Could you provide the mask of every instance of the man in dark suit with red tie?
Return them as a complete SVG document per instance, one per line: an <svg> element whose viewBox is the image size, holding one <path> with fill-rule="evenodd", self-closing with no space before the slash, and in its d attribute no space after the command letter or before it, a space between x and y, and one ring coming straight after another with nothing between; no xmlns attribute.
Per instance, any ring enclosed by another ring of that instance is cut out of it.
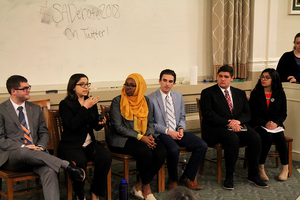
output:
<svg viewBox="0 0 300 200"><path fill-rule="evenodd" d="M210 145L214 145L217 143L221 143L224 148L224 153L226 169L226 175L222 188L230 190L234 189L233 178L233 174L239 151L239 147L245 145L247 146L247 157L249 162L248 181L256 185L256 186L265 188L269 186L259 178L258 171L258 163L261 150L261 145L260 136L247 124L250 120L250 111L245 92L239 89L230 86L230 84L233 79L233 70L231 66L225 65L218 69L217 84L205 89L201 93L200 105L203 118L202 125L202 139Z"/></svg>
<svg viewBox="0 0 300 200"><path fill-rule="evenodd" d="M10 98L4 102L0 104L0 168L13 171L33 171L39 175L41 180L45 200L56 200L60 199L59 187L57 174L62 166L64 168L76 179L82 181L86 178L83 169L77 167L71 162L64 160L62 160L48 153L46 149L49 139L49 135L40 106L26 101L31 97L29 95L31 87L25 77L18 75L14 75L9 77L6 83L7 90L10 94Z"/></svg>

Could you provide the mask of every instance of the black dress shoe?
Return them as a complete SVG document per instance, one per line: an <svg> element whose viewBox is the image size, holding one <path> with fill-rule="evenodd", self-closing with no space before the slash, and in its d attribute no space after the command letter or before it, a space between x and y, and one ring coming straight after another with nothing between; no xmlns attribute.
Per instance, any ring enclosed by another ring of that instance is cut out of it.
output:
<svg viewBox="0 0 300 200"><path fill-rule="evenodd" d="M223 183L223 188L227 190L233 190L234 188L233 179L231 178L227 179L225 179Z"/></svg>
<svg viewBox="0 0 300 200"><path fill-rule="evenodd" d="M258 177L254 177L252 178L248 178L248 182L252 183L257 186L262 188L266 188L269 187L266 183L259 178Z"/></svg>
<svg viewBox="0 0 300 200"><path fill-rule="evenodd" d="M73 177L75 179L79 181L84 181L85 179L85 173L83 169L76 166L76 164L75 166L73 162L70 162L70 163L66 169L68 171L69 175Z"/></svg>

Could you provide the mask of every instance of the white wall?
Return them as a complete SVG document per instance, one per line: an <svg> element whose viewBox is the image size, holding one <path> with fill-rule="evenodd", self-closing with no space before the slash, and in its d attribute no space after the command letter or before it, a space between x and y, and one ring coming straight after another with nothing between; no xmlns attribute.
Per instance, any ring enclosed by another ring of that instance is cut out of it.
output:
<svg viewBox="0 0 300 200"><path fill-rule="evenodd" d="M251 38L250 52L249 63L249 71L254 72L259 72L268 67L276 68L279 59L283 53L287 51L291 51L293 46L293 40L296 33L300 32L300 15L289 15L289 0L254 0L250 2L252 7L251 14L252 21Z"/></svg>
<svg viewBox="0 0 300 200"><path fill-rule="evenodd" d="M293 48L293 41L296 34L300 32L300 15L292 15L288 14L289 8L290 10L288 1L284 0L279 0L278 3L279 3L278 8L279 6L278 13L277 33L276 50L276 56L281 57L284 52L291 51Z"/></svg>
<svg viewBox="0 0 300 200"><path fill-rule="evenodd" d="M0 64L1 68L0 79L0 86L4 86L7 78L13 74L21 74L28 78L29 82L33 85L50 85L65 84L73 73L81 72L87 74L91 82L112 81L124 80L129 74L134 72L141 73L145 79L157 79L160 71L166 68L173 68L179 77L189 78L190 66L199 65L198 76L212 75L211 46L211 2L204 0L191 0L187 1L169 0L163 2L159 0L143 1L138 0L122 1L116 1L112 3L108 0L85 0L50 0L46 1L30 0L22 1L0 1ZM85 9L106 10L117 5L118 17L103 17L99 20L82 20L75 17L75 9ZM93 30L103 31L103 36L90 39L83 33L89 33ZM78 34L74 38L67 30ZM71 12L74 22L69 19ZM82 28L89 28L84 32ZM72 8L70 13L68 9Z"/></svg>

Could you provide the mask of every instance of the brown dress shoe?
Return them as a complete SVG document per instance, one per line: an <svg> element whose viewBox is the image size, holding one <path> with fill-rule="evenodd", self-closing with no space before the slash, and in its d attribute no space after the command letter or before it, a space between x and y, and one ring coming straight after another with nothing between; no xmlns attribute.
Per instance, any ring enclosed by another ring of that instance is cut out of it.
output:
<svg viewBox="0 0 300 200"><path fill-rule="evenodd" d="M198 190L204 189L203 188L203 186L199 185L196 183L195 183L189 179L187 178L180 178L180 183L187 187L191 189Z"/></svg>
<svg viewBox="0 0 300 200"><path fill-rule="evenodd" d="M173 181L170 181L169 179L168 184L168 190L170 190L177 187L177 182Z"/></svg>

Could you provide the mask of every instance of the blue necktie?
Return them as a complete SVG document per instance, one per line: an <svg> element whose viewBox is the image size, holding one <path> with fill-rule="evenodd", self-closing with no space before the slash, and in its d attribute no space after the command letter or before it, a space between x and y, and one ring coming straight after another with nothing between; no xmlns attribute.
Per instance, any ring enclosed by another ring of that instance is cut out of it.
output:
<svg viewBox="0 0 300 200"><path fill-rule="evenodd" d="M23 110L23 108L21 105L19 108L18 106L19 114L19 118L21 125L22 128L24 132L24 143L25 145L29 145L32 144L32 143L28 129L25 118L24 114L22 110Z"/></svg>

